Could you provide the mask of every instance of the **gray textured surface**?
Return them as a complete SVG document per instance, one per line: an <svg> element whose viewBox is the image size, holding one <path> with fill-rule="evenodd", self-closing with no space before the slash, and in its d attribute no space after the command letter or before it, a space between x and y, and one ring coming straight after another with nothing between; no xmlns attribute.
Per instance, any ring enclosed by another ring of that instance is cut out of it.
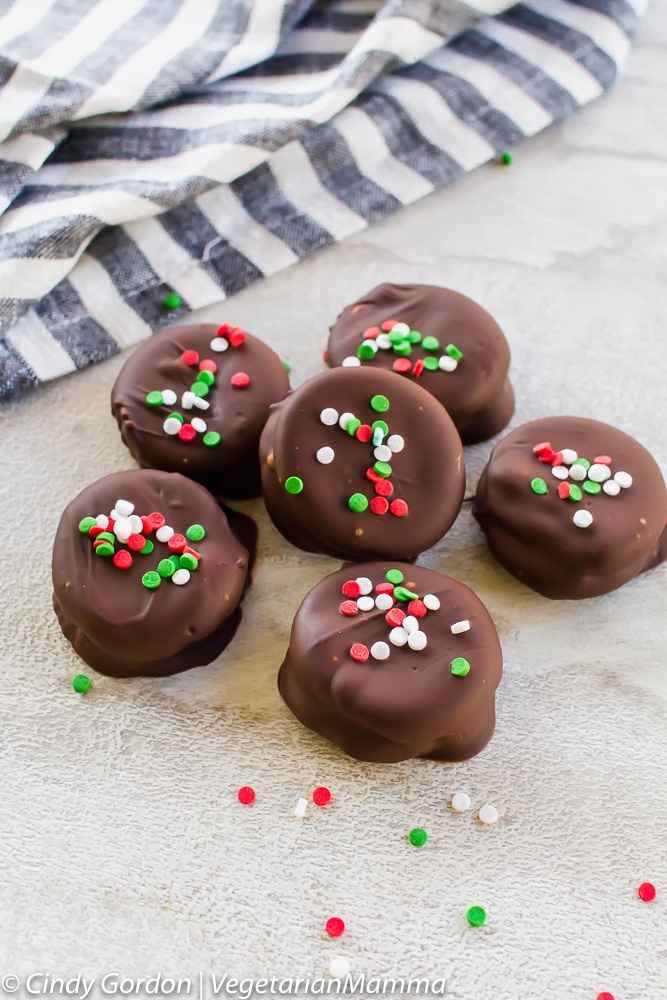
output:
<svg viewBox="0 0 667 1000"><path fill-rule="evenodd" d="M664 567L608 597L575 605L548 602L520 586L493 564L467 512L424 561L472 584L498 623L506 659L496 737L479 759L452 767L417 761L389 767L355 764L298 725L278 699L275 680L294 610L309 587L336 562L294 550L273 531L259 501L245 505L261 524L260 560L239 639L211 666L163 681L117 681L96 677L89 696L76 697L68 684L80 665L61 636L50 606L49 555L54 530L64 504L90 480L131 465L108 411L108 393L122 357L43 390L2 412L2 601L0 973L103 974L230 972L248 975L320 975L334 955L345 954L356 973L445 976L455 1000L592 1000L605 988L619 1000L664 1000L666 993L667 672L665 668ZM277 347L293 364L294 384L320 369L326 327L346 301L383 280L440 282L475 297L499 319L510 339L518 407L513 425L546 413L579 413L615 423L640 438L666 469L664 289L667 203L667 8L656 4L646 17L641 42L616 93L518 151L514 168L488 167L371 230L251 289L205 315L242 324ZM446 805L454 790L468 790L476 807L493 801L502 817L488 830ZM333 804L296 821L293 804L322 782L333 790ZM471 488L491 448L487 444L466 450ZM486 906L488 925L477 932L465 927L464 912L472 903ZM345 918L348 932L337 942L325 938L322 924L333 913ZM652 906L638 902L635 887L646 878L658 884L659 898ZM235 790L249 782L259 795L252 809L236 804ZM417 824L429 830L429 845L418 851L404 837Z"/></svg>

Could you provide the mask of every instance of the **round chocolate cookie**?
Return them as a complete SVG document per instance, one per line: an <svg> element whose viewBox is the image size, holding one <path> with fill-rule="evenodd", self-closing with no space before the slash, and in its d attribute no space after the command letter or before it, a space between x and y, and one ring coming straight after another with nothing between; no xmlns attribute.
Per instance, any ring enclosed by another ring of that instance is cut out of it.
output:
<svg viewBox="0 0 667 1000"><path fill-rule="evenodd" d="M495 693L502 675L502 653L494 623L478 597L466 586L431 569L404 563L371 562L346 566L322 580L308 593L294 617L289 647L279 675L279 691L291 711L305 725L360 760L388 763L419 756L454 762L468 759L479 753L489 741L495 728Z"/></svg>
<svg viewBox="0 0 667 1000"><path fill-rule="evenodd" d="M667 492L660 470L649 452L630 436L602 422L576 417L553 417L526 423L497 444L478 483L473 513L485 533L491 551L506 570L540 594L553 599L580 599L608 593L667 558Z"/></svg>
<svg viewBox="0 0 667 1000"><path fill-rule="evenodd" d="M214 494L242 499L260 495L261 485L257 452L260 435L272 404L284 399L290 388L286 369L277 355L263 342L237 328L205 324L171 328L152 337L131 356L120 371L111 393L112 412L119 426L124 442L140 466L180 473L203 484Z"/></svg>
<svg viewBox="0 0 667 1000"><path fill-rule="evenodd" d="M313 377L273 409L260 441L260 454L265 502L273 523L290 542L303 549L345 559L389 557L410 560L437 542L455 521L463 498L465 475L461 441L448 415L435 399L419 386L381 369L338 368Z"/></svg>
<svg viewBox="0 0 667 1000"><path fill-rule="evenodd" d="M98 672L118 677L167 675L211 662L231 642L241 618L240 603L247 585L251 555L234 534L223 511L206 489L179 475L142 469L111 474L84 489L65 509L57 531L53 553L54 606L62 629L80 657ZM255 527L250 518L240 516L243 540L254 547Z"/></svg>
<svg viewBox="0 0 667 1000"><path fill-rule="evenodd" d="M510 359L509 347L500 327L484 309L462 294L436 286L383 284L343 311L331 329L328 344L327 362L332 367L342 365L379 367L397 372L406 378L417 381L447 409L465 445L488 439L499 432L508 424L514 410L514 394L507 376Z"/></svg>

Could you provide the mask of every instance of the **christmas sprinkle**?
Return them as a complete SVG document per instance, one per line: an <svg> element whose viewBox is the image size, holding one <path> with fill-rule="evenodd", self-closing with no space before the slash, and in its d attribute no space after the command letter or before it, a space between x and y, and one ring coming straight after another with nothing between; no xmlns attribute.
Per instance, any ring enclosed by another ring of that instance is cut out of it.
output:
<svg viewBox="0 0 667 1000"><path fill-rule="evenodd" d="M326 933L331 937L339 937L345 932L345 925L343 920L338 917L331 917L326 921L325 928Z"/></svg>
<svg viewBox="0 0 667 1000"><path fill-rule="evenodd" d="M421 828L415 828L410 831L409 836L410 843L416 846L424 846L428 839L427 832Z"/></svg>
<svg viewBox="0 0 667 1000"><path fill-rule="evenodd" d="M466 918L470 926L477 927L483 926L486 920L486 912L482 907L474 906L469 908L466 914Z"/></svg>
<svg viewBox="0 0 667 1000"><path fill-rule="evenodd" d="M470 797L464 792L454 793L451 802L452 808L457 812L464 812L470 809L471 803Z"/></svg>
<svg viewBox="0 0 667 1000"><path fill-rule="evenodd" d="M89 691L92 685L88 676L83 674L77 674L72 680L72 688L77 693L84 694Z"/></svg>
<svg viewBox="0 0 667 1000"><path fill-rule="evenodd" d="M243 786L238 790L237 795L238 800L241 804L248 805L252 804L256 798L255 790L250 786Z"/></svg>
<svg viewBox="0 0 667 1000"><path fill-rule="evenodd" d="M479 810L478 817L483 824L490 825L494 824L500 816L494 806L486 804Z"/></svg>
<svg viewBox="0 0 667 1000"><path fill-rule="evenodd" d="M640 899L645 902L652 902L656 897L657 893L654 885L646 881L639 886L637 892Z"/></svg>
<svg viewBox="0 0 667 1000"><path fill-rule="evenodd" d="M332 798L330 790L324 786L320 786L313 791L312 795L312 799L315 805L322 807L328 804Z"/></svg>

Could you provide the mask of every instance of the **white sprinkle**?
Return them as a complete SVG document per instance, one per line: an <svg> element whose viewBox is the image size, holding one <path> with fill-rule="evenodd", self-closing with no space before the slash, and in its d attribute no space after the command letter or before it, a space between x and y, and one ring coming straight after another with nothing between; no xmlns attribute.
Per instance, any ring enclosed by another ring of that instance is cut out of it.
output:
<svg viewBox="0 0 667 1000"><path fill-rule="evenodd" d="M227 350L229 346L229 342L223 337L215 337L210 343L210 348L215 352L223 352Z"/></svg>
<svg viewBox="0 0 667 1000"><path fill-rule="evenodd" d="M415 631L408 635L408 645L411 649L416 651L423 650L427 644L427 638L426 633L419 631Z"/></svg>
<svg viewBox="0 0 667 1000"><path fill-rule="evenodd" d="M178 435L181 425L181 421L174 417L167 417L163 423L163 429L166 434L173 436Z"/></svg>
<svg viewBox="0 0 667 1000"><path fill-rule="evenodd" d="M422 599L427 609L437 611L440 607L440 601L435 595L431 594L427 594Z"/></svg>
<svg viewBox="0 0 667 1000"><path fill-rule="evenodd" d="M410 634L419 630L419 621L415 616L409 615L404 618L402 625L403 629Z"/></svg>
<svg viewBox="0 0 667 1000"><path fill-rule="evenodd" d="M115 521L114 528L114 533L119 540L127 541L127 540L132 533L132 526L129 518L120 518Z"/></svg>
<svg viewBox="0 0 667 1000"><path fill-rule="evenodd" d="M180 586L186 584L189 580L191 575L189 570L184 568L180 568L174 572L171 579L173 583Z"/></svg>
<svg viewBox="0 0 667 1000"><path fill-rule="evenodd" d="M331 464L333 462L335 455L334 449L330 447L326 446L319 449L316 453L316 457L318 462L325 465Z"/></svg>
<svg viewBox="0 0 667 1000"><path fill-rule="evenodd" d="M587 477L587 471L583 465L572 465L569 470L569 474L572 479L576 481L584 481Z"/></svg>
<svg viewBox="0 0 667 1000"><path fill-rule="evenodd" d="M593 516L588 510L580 509L574 512L572 520L575 525L581 528L587 528L593 521Z"/></svg>
<svg viewBox="0 0 667 1000"><path fill-rule="evenodd" d="M594 482L602 483L611 477L611 471L607 465L597 463L591 465L588 471L588 478Z"/></svg>
<svg viewBox="0 0 667 1000"><path fill-rule="evenodd" d="M133 504L126 500L120 499L116 501L115 508L119 513L123 517L129 517L133 513L135 508Z"/></svg>
<svg viewBox="0 0 667 1000"><path fill-rule="evenodd" d="M298 800L294 810L294 815L299 818L303 818L305 816L308 804L307 800L301 796Z"/></svg>
<svg viewBox="0 0 667 1000"><path fill-rule="evenodd" d="M471 628L469 620L461 620L451 625L451 630L452 634L459 634L463 633L467 631Z"/></svg>
<svg viewBox="0 0 667 1000"><path fill-rule="evenodd" d="M371 593L373 589L372 581L368 578L364 577L358 577L355 581L359 587L361 595L367 595Z"/></svg>
<svg viewBox="0 0 667 1000"><path fill-rule="evenodd" d="M621 489L619 483L614 480L608 480L603 484L602 488L605 493L611 496L615 496L619 494Z"/></svg>
<svg viewBox="0 0 667 1000"><path fill-rule="evenodd" d="M392 451L388 446L384 445L378 445L374 450L374 455L377 461L388 462L392 459Z"/></svg>
<svg viewBox="0 0 667 1000"><path fill-rule="evenodd" d="M143 532L143 523L140 517L135 514L131 514L129 518L130 523L132 528L132 533L139 534Z"/></svg>
<svg viewBox="0 0 667 1000"><path fill-rule="evenodd" d="M452 372L456 369L458 365L458 361L448 355L444 355L439 358L438 364L440 369L447 372Z"/></svg>
<svg viewBox="0 0 667 1000"><path fill-rule="evenodd" d="M162 392L163 403L169 406L174 405L177 400L177 394L174 390L170 389L163 389Z"/></svg>
<svg viewBox="0 0 667 1000"><path fill-rule="evenodd" d="M378 352L378 347L374 340L375 339L366 339L362 342L366 345L370 346L374 354Z"/></svg>
<svg viewBox="0 0 667 1000"><path fill-rule="evenodd" d="M562 449L560 453L561 453L563 459L563 463L569 466L578 458L577 452L572 449Z"/></svg>
<svg viewBox="0 0 667 1000"><path fill-rule="evenodd" d="M210 405L208 401L201 397L195 396L194 401L193 399L194 406L202 410L207 410Z"/></svg>
<svg viewBox="0 0 667 1000"><path fill-rule="evenodd" d="M389 436L386 443L392 453L399 453L404 449L405 442L402 436L397 434L394 434Z"/></svg>
<svg viewBox="0 0 667 1000"><path fill-rule="evenodd" d="M632 484L633 480L631 475L623 471L618 471L614 476L614 480L620 487L624 489L629 488Z"/></svg>
<svg viewBox="0 0 667 1000"><path fill-rule="evenodd" d="M393 645L401 647L405 645L408 641L408 633L401 627L395 627L390 631L389 638L390 641Z"/></svg>
<svg viewBox="0 0 667 1000"><path fill-rule="evenodd" d="M338 411L330 406L321 411L320 416L320 420L324 425L333 426L338 422L339 416Z"/></svg>
<svg viewBox="0 0 667 1000"><path fill-rule="evenodd" d="M374 599L370 596L361 596L357 598L357 603L359 610L364 611L370 611L375 607L375 603Z"/></svg>
<svg viewBox="0 0 667 1000"><path fill-rule="evenodd" d="M349 973L351 967L349 961L345 958L340 956L331 960L329 967L329 973L333 978L340 979L344 979Z"/></svg>
<svg viewBox="0 0 667 1000"><path fill-rule="evenodd" d="M563 480L567 479L570 474L570 470L564 465L557 466L553 466L551 470L553 476L559 480Z"/></svg>
<svg viewBox="0 0 667 1000"><path fill-rule="evenodd" d="M493 824L499 819L499 815L495 807L489 804L485 804L480 810L478 816L480 821L485 824Z"/></svg>
<svg viewBox="0 0 667 1000"><path fill-rule="evenodd" d="M156 538L161 542L167 542L172 537L174 533L174 529L169 526L165 524L156 530Z"/></svg>
<svg viewBox="0 0 667 1000"><path fill-rule="evenodd" d="M358 357L354 356L346 356L341 363L341 367L353 367L361 365L361 361Z"/></svg>
<svg viewBox="0 0 667 1000"><path fill-rule="evenodd" d="M409 325L403 322L396 322L392 328L392 332L400 333L405 336L409 333L411 329Z"/></svg>
<svg viewBox="0 0 667 1000"><path fill-rule="evenodd" d="M96 516L96 525L105 529L108 527L109 522L109 518L105 514L101 514Z"/></svg>
<svg viewBox="0 0 667 1000"><path fill-rule="evenodd" d="M121 519L122 519L123 515L117 510L115 508L113 509L112 509L109 516L111 520L117 521Z"/></svg>
<svg viewBox="0 0 667 1000"><path fill-rule="evenodd" d="M377 427L373 433L372 442L374 446L378 447L382 445L384 437L384 432L381 427Z"/></svg>
<svg viewBox="0 0 667 1000"><path fill-rule="evenodd" d="M374 659L381 661L388 659L390 652L390 647L386 642L380 641L373 644L370 649L370 652Z"/></svg>
<svg viewBox="0 0 667 1000"><path fill-rule="evenodd" d="M191 420L191 425L197 432L201 433L205 433L207 429L207 425L205 421L198 417L193 417Z"/></svg>
<svg viewBox="0 0 667 1000"><path fill-rule="evenodd" d="M393 606L394 601L390 594L385 593L381 593L376 597L375 602L376 607L381 610L387 610Z"/></svg>
<svg viewBox="0 0 667 1000"><path fill-rule="evenodd" d="M454 793L451 802L452 808L457 812L463 812L468 810L471 805L470 797L464 792Z"/></svg>
<svg viewBox="0 0 667 1000"><path fill-rule="evenodd" d="M391 341L386 333L381 333L374 339L379 349L384 350L390 349L392 345Z"/></svg>
<svg viewBox="0 0 667 1000"><path fill-rule="evenodd" d="M182 407L187 410L192 409L196 397L194 393L190 391L186 391L182 394L181 403Z"/></svg>
<svg viewBox="0 0 667 1000"><path fill-rule="evenodd" d="M350 420L354 419L354 414L348 412L344 412L340 417L338 421L339 426L344 430L346 430L347 425Z"/></svg>

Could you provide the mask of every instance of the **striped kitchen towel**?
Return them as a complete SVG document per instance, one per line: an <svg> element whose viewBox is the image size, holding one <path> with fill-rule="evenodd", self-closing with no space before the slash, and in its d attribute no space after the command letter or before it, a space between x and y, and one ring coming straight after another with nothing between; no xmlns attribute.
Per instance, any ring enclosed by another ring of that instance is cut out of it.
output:
<svg viewBox="0 0 667 1000"><path fill-rule="evenodd" d="M358 231L476 167L589 102L611 86L626 57L644 0L535 0L510 6L505 0L115 0L0 0L0 394L2 398L105 358L145 338L192 309L220 301L259 278L293 264L320 247ZM181 306L167 311L164 298L170 294Z"/></svg>

